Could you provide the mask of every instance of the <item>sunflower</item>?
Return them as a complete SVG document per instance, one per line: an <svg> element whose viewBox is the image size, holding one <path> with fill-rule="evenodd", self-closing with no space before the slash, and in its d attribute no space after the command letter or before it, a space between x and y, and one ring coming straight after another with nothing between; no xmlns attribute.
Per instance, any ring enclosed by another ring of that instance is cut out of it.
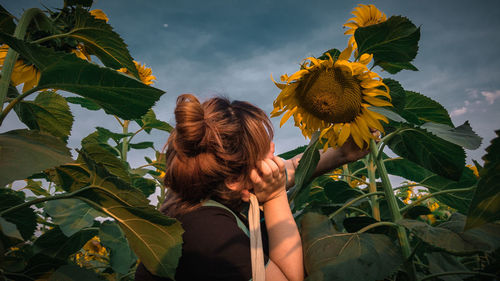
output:
<svg viewBox="0 0 500 281"><path fill-rule="evenodd" d="M157 78L153 75L152 74L152 70L144 64L141 64L134 60L134 63L139 74L140 79L143 83L147 85L151 85L154 84L154 80ZM126 74L132 76L132 74L126 68L122 68L118 70L118 71Z"/></svg>
<svg viewBox="0 0 500 281"><path fill-rule="evenodd" d="M14 86L16 86L24 83L23 88L23 93L31 89L37 85L40 78L40 72L32 65L28 65L22 60L17 60L14 66L11 76L11 80ZM3 66L9 47L4 44L0 46L0 71L3 67Z"/></svg>
<svg viewBox="0 0 500 281"><path fill-rule="evenodd" d="M391 102L377 98L377 96L383 96L390 100L389 90L376 73L370 71L367 66L372 59L372 55L364 54L355 62L348 61L353 49L350 44L339 56L336 62L327 52L328 59L324 60L308 57L299 71L290 76L286 75L281 76L281 81L287 83L279 83L275 82L276 86L282 90L274 102L274 108L270 116L275 117L284 113L280 123L281 127L293 114L296 127L300 128L304 136L310 138L314 132L321 130L320 138L324 141L324 148L342 146L351 135L358 147L364 148L373 137L369 128L376 129L383 132L383 128L379 121L389 122L386 117L367 108L371 106L392 106Z"/></svg>
<svg viewBox="0 0 500 281"><path fill-rule="evenodd" d="M357 45L355 41L354 34L357 28L364 27L377 24L383 22L387 20L386 15L375 7L374 5L370 4L369 5L359 4L359 6L355 8L352 13L355 17L348 19L344 26L345 27L350 28L343 34L348 35L353 35L349 39L348 44L353 45L353 48L356 49Z"/></svg>
<svg viewBox="0 0 500 281"><path fill-rule="evenodd" d="M95 10L91 10L90 13L94 18L106 21L107 23L109 19L106 14L100 9L93 9Z"/></svg>

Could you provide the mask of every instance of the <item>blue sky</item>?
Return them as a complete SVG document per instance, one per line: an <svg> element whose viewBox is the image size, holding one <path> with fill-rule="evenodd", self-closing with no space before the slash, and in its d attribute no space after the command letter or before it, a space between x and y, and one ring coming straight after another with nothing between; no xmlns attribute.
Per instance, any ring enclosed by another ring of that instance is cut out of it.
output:
<svg viewBox="0 0 500 281"><path fill-rule="evenodd" d="M441 103L450 112L455 125L459 125L468 119L476 132L485 139L479 150L467 151L470 159L480 160L494 135L494 130L500 129L500 57L497 53L500 45L500 2L490 0L480 1L407 1L395 0L373 1L279 1L263 0L247 1L225 0L200 1L188 0L141 1L137 0L94 0L94 8L102 9L110 18L109 22L128 44L132 57L152 68L157 80L154 86L167 91L154 108L158 118L173 124L173 110L176 97L183 93L193 93L202 99L216 95L225 95L232 99L247 100L257 105L269 113L272 109L272 103L279 92L270 79L271 74L277 78L284 73L290 74L296 71L300 62L308 56L316 56L331 48L344 49L349 38L343 34L342 24L353 15L349 14L358 3L373 3L388 16L401 15L408 17L416 25L422 27L418 54L413 63L420 71L403 71L396 75L381 72L379 68L373 69L383 77L396 79L408 90L419 92ZM76 119L69 142L70 147L78 147L80 139L90 133L96 125L119 131L115 119L101 112L85 111L73 106ZM277 152L283 152L308 143L290 121L279 129L279 118L274 118L276 133ZM51 8L62 7L62 1L22 0L2 2L2 6L18 17L25 8L45 6ZM161 149L168 135L159 131L136 140L154 139L156 149ZM12 114L5 122L2 131L23 127ZM131 153L132 164L143 164L144 150Z"/></svg>

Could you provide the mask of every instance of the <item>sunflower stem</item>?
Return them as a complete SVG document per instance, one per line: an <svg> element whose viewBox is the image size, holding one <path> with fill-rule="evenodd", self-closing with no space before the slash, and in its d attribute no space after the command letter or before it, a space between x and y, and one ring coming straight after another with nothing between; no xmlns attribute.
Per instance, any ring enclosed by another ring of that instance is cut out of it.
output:
<svg viewBox="0 0 500 281"><path fill-rule="evenodd" d="M340 208L331 214L329 216L330 219L334 217L344 210L348 208L355 203L367 197L377 195L382 195L385 193L381 192L375 192L373 193L369 193L359 196L345 204Z"/></svg>
<svg viewBox="0 0 500 281"><path fill-rule="evenodd" d="M129 141L130 141L131 137L129 138L125 137L124 139L123 137L122 148L121 157L123 161L127 162L127 157ZM122 127L123 129L123 134L128 134L128 128L130 121L131 120L124 120L123 123Z"/></svg>
<svg viewBox="0 0 500 281"><path fill-rule="evenodd" d="M13 49L9 47L7 54L3 63L2 70L2 74L0 80L0 109L3 110L3 104L5 99L7 95L8 89L10 85L12 73L19 54ZM26 36L27 29L30 23L35 16L40 13L44 14L40 9L36 8L30 8L24 12L18 24L15 29L13 36L18 39L24 39L25 34Z"/></svg>
<svg viewBox="0 0 500 281"><path fill-rule="evenodd" d="M370 193L376 192L377 190L376 183L375 166L373 157L370 157L369 161L365 164L367 167L369 182L368 188ZM376 195L370 198L371 202L372 212L373 217L378 221L380 221L381 220L379 202L377 197Z"/></svg>
<svg viewBox="0 0 500 281"><path fill-rule="evenodd" d="M382 153L381 151L377 151L377 146L373 138L370 142L370 151L371 157L375 162L377 168L382 182L382 186L384 191L385 197L387 201L390 213L391 213L392 222L396 222L402 218L396 199L394 192L392 188L388 174L383 161L378 158L378 153ZM405 260L404 265L410 281L417 281L415 267L411 258L411 250L409 240L405 228L401 226L397 226L397 234L402 253Z"/></svg>

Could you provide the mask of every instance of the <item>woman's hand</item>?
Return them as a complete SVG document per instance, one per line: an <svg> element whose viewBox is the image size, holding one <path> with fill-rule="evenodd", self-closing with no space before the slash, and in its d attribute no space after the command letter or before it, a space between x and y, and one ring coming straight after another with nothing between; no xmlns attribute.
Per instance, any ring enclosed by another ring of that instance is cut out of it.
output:
<svg viewBox="0 0 500 281"><path fill-rule="evenodd" d="M270 154L264 159L258 162L256 168L251 171L250 178L253 184L253 191L258 199L259 203L263 204L286 193L285 184L286 180L285 169L285 163L280 157Z"/></svg>

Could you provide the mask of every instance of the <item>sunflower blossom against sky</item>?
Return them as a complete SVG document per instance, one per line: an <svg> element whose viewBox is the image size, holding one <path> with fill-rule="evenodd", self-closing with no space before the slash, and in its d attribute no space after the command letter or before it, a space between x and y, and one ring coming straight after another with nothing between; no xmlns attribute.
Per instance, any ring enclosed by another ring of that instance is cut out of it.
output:
<svg viewBox="0 0 500 281"><path fill-rule="evenodd" d="M324 60L309 57L303 65L302 69L290 76L285 75L281 76L281 80L284 84L275 82L276 86L282 90L274 102L274 109L271 113L272 118L284 114L280 123L280 127L293 115L296 126L300 128L304 136L311 137L314 132L321 130L320 136L324 141L324 148L342 146L347 140L351 136L359 148L367 147L372 136L370 128L383 131L383 127L378 120L389 122L385 116L369 110L369 106L393 106L389 101L377 98L381 95L390 101L389 89L382 81L379 75L369 70L366 66L372 61L372 55L364 54L355 62L347 61L351 56L353 48L350 44L335 60L327 53L328 59Z"/></svg>
<svg viewBox="0 0 500 281"><path fill-rule="evenodd" d="M152 74L152 70L144 64L140 64L140 63L134 60L134 63L139 74L140 79L143 83L147 85L151 85L154 84L154 80L157 78L153 75ZM118 71L126 74L132 76L132 74L126 68L122 68L118 70Z"/></svg>
<svg viewBox="0 0 500 281"><path fill-rule="evenodd" d="M356 50L357 46L355 41L354 34L357 28L364 27L377 24L386 21L387 19L386 15L375 7L374 5L370 4L369 5L359 4L359 6L355 8L352 12L355 17L348 19L344 26L349 29L343 34L352 36L349 39L349 44L354 46L352 47Z"/></svg>

